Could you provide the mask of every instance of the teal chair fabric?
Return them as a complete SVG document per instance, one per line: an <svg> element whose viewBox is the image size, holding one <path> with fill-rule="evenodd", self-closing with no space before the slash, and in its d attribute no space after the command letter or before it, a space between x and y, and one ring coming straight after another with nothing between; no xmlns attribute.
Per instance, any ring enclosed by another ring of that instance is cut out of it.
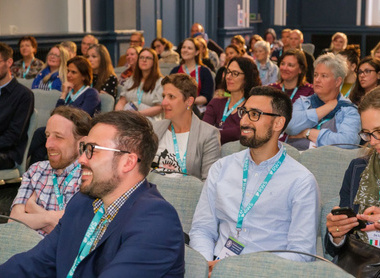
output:
<svg viewBox="0 0 380 278"><path fill-rule="evenodd" d="M299 277L318 278L324 277L335 278L339 278L354 277L332 263L324 261L302 262L288 260L280 257L274 254L263 252L257 252L259 253L254 253L230 257L224 259L217 263L212 272L211 278L239 277L240 278L253 278L257 277L264 278L270 278L274 277L289 278Z"/></svg>
<svg viewBox="0 0 380 278"><path fill-rule="evenodd" d="M185 278L207 278L208 276L208 264L205 258L198 252L193 249L189 246L185 244Z"/></svg>
<svg viewBox="0 0 380 278"><path fill-rule="evenodd" d="M62 93L57 90L53 90L49 91L38 89L34 89L31 91L33 91L35 99L35 109L37 109L39 116L37 127L46 127L47 122L50 117L51 112L56 106L57 101Z"/></svg>
<svg viewBox="0 0 380 278"><path fill-rule="evenodd" d="M340 198L339 196L336 196L325 203L322 207L321 211L320 228L321 240L321 244L323 252L323 255L326 259L331 260L333 259L330 255L326 253L326 251L324 247L325 241L325 237L327 232L326 227L326 217L331 211L333 207L338 206L339 206Z"/></svg>
<svg viewBox="0 0 380 278"><path fill-rule="evenodd" d="M184 232L189 233L191 226L194 212L198 202L203 186L202 181L197 178L192 176L188 176L177 178L172 178L155 173L150 173L147 178L150 183L156 184L159 191L166 200L173 205L173 207L177 210Z"/></svg>
<svg viewBox="0 0 380 278"><path fill-rule="evenodd" d="M16 165L16 168L12 169L0 170L0 185L2 184L9 183L18 182L20 178L26 170L27 163L28 151L35 130L36 130L38 119L38 113L36 109L34 109L34 111L31 116L27 133L28 137L28 139L22 162L20 165Z"/></svg>
<svg viewBox="0 0 380 278"><path fill-rule="evenodd" d="M0 264L4 263L11 257L16 254L27 251L34 247L42 238L36 231L28 227L24 224L17 222L11 222L9 223L0 224Z"/></svg>
<svg viewBox="0 0 380 278"><path fill-rule="evenodd" d="M109 112L114 110L115 102L115 98L107 93L102 93L100 94L99 94L101 101L101 111L102 113Z"/></svg>

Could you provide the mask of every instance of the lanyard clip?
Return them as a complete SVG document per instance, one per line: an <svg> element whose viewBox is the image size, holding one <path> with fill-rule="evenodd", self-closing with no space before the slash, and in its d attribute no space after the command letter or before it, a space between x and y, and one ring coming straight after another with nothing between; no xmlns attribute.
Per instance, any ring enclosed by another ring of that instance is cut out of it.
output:
<svg viewBox="0 0 380 278"><path fill-rule="evenodd" d="M239 228L236 228L237 234L237 239L239 237L240 231L243 229Z"/></svg>

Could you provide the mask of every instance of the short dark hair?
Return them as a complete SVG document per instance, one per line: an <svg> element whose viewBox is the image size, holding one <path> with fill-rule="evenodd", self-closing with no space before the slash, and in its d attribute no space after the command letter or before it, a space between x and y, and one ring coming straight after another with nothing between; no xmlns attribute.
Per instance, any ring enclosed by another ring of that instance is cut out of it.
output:
<svg viewBox="0 0 380 278"><path fill-rule="evenodd" d="M13 52L12 48L8 45L4 43L1 43L0 41L0 53L1 57L5 60L9 60L7 59L13 58Z"/></svg>
<svg viewBox="0 0 380 278"><path fill-rule="evenodd" d="M188 75L183 73L176 73L165 77L161 82L162 87L163 86L167 84L171 84L175 87L180 90L180 91L183 95L184 100L188 99L190 97L194 97L194 99L196 98L197 94L198 87L196 81Z"/></svg>
<svg viewBox="0 0 380 278"><path fill-rule="evenodd" d="M250 91L253 87L260 86L261 84L260 75L259 77L259 72L256 65L253 61L252 59L244 57L233 57L229 62L226 68L227 69L231 63L235 61L237 63L244 74L244 95L245 99L248 99ZM223 87L225 91L227 91L226 76L225 74L223 81Z"/></svg>
<svg viewBox="0 0 380 278"><path fill-rule="evenodd" d="M18 43L18 47L20 48L21 43L24 41L30 41L33 48L35 48L35 50L34 55L37 51L37 49L38 45L36 40L35 37L31 36L25 36L21 37Z"/></svg>
<svg viewBox="0 0 380 278"><path fill-rule="evenodd" d="M73 122L74 126L73 134L76 139L79 139L80 137L87 136L90 130L91 126L91 118L89 114L83 110L78 108L67 106L60 106L56 108L51 112L51 116L55 115L59 115Z"/></svg>
<svg viewBox="0 0 380 278"><path fill-rule="evenodd" d="M131 111L113 111L107 113L96 115L91 122L92 127L100 123L110 125L117 129L117 133L114 142L120 150L126 150L137 154L141 161L139 164L139 172L145 176L149 173L152 161L156 154L158 146L158 138L154 131L151 123L148 119L137 112Z"/></svg>
<svg viewBox="0 0 380 278"><path fill-rule="evenodd" d="M93 73L91 65L87 59L82 56L76 56L68 60L67 65L68 66L73 63L77 68L80 73L84 78L84 83L86 86L90 86L92 82L92 77Z"/></svg>
<svg viewBox="0 0 380 278"><path fill-rule="evenodd" d="M285 130L292 117L292 103L290 97L286 94L285 94L280 90L276 88L267 86L261 86L257 87L254 87L250 92L249 97L254 96L266 96L271 98L272 99L271 103L273 111L273 113L275 113L285 117L285 124L281 132Z"/></svg>

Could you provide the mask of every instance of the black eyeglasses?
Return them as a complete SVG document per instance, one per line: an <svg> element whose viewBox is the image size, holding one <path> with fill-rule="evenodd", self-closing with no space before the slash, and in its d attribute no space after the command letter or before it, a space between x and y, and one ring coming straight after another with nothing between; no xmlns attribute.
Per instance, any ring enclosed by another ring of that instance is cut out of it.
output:
<svg viewBox="0 0 380 278"><path fill-rule="evenodd" d="M376 130L370 133L371 132L365 132L363 131L359 132L359 136L365 141L367 142L371 140L371 135L374 139L379 140L380 140L380 130Z"/></svg>
<svg viewBox="0 0 380 278"><path fill-rule="evenodd" d="M231 75L231 76L235 78L239 76L241 74L245 75L243 74L245 73L236 71L231 71L227 69L225 70L225 74L226 78L230 73Z"/></svg>
<svg viewBox="0 0 380 278"><path fill-rule="evenodd" d="M132 152L110 148L98 146L90 143L85 144L84 142L80 142L79 149L80 154L81 156L84 152L86 155L87 159L91 159L92 158L94 149L95 149L118 152L122 153L126 153L130 154ZM141 160L142 159L138 158L137 162L141 162Z"/></svg>
<svg viewBox="0 0 380 278"><path fill-rule="evenodd" d="M262 115L266 115L275 117L279 117L282 116L278 114L268 113L264 112L257 109L254 109L248 110L244 107L238 107L237 109L238 115L241 119L246 113L248 116L248 117L250 120L255 122L259 120L261 116Z"/></svg>
<svg viewBox="0 0 380 278"><path fill-rule="evenodd" d="M364 70L358 70L357 73L358 76L362 74L364 74L366 76L368 75L372 72L376 72L376 70L366 69Z"/></svg>

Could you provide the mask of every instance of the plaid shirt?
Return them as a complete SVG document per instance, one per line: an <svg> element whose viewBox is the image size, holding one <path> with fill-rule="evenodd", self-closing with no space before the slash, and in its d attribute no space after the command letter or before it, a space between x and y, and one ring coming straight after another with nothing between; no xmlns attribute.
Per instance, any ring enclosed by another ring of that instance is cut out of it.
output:
<svg viewBox="0 0 380 278"><path fill-rule="evenodd" d="M51 166L48 160L47 161L43 161L33 164L23 176L21 185L18 191L17 195L12 204L11 209L17 204L25 204L32 194L36 191L37 198L35 202L46 210L53 210L58 211L59 207L54 190L53 177L54 172L57 176L57 181L60 188L68 174L79 164L77 160L63 170L62 174L58 175L56 171ZM81 168L78 168L74 174L72 179L62 193L65 206L71 198L79 189L81 182ZM39 233L46 236L45 232L41 230L38 230Z"/></svg>
<svg viewBox="0 0 380 278"><path fill-rule="evenodd" d="M96 229L96 231L100 230L99 231L96 237L90 250L91 253L95 248L105 233L109 225L116 216L119 210L124 204L130 196L145 180L144 178L143 180L139 182L121 196L112 203L109 207L105 209L105 212L98 225ZM93 203L93 205L94 215L102 205L103 201L101 199L96 199Z"/></svg>

